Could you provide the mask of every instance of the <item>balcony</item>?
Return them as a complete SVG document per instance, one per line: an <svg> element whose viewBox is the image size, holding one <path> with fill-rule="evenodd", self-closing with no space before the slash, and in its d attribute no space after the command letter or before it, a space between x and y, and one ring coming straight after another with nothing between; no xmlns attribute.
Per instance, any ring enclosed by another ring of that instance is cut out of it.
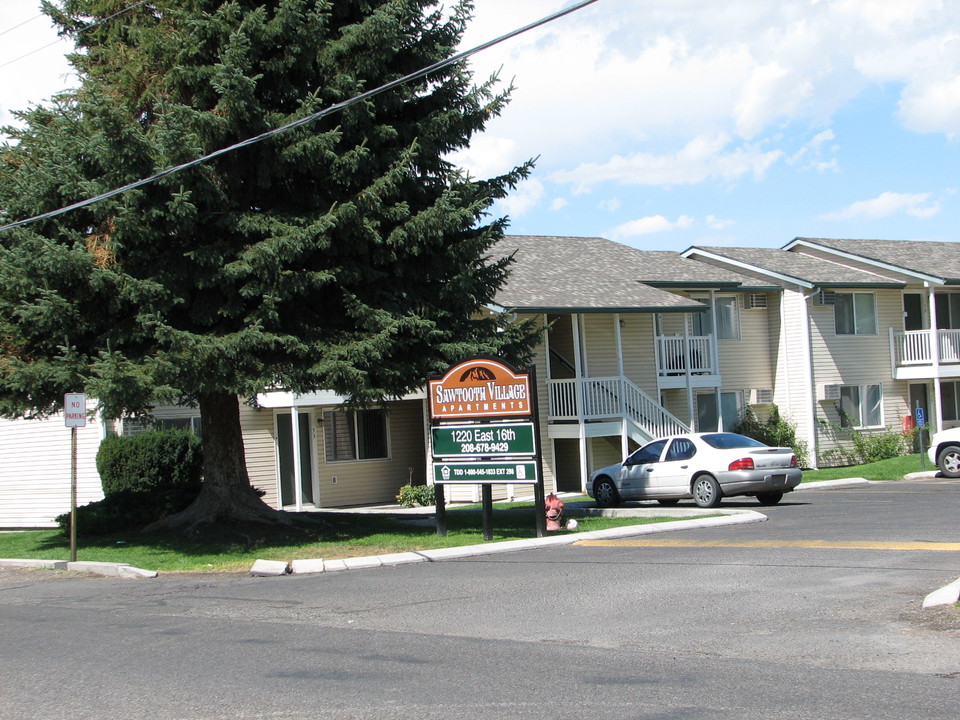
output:
<svg viewBox="0 0 960 720"><path fill-rule="evenodd" d="M692 387L716 387L720 385L719 370L716 366L716 354L714 350L714 335L699 336L661 335L656 338L656 353L658 385L661 389Z"/></svg>
<svg viewBox="0 0 960 720"><path fill-rule="evenodd" d="M960 377L960 329L944 329L897 332L890 328L890 339L892 371L894 379L918 379L940 377ZM932 351L936 347L936 356ZM934 364L936 358L936 369Z"/></svg>

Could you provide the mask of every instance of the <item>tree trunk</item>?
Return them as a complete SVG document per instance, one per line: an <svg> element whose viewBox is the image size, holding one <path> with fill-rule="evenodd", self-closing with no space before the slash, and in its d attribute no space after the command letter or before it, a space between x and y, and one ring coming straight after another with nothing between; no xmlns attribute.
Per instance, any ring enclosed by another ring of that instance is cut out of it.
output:
<svg viewBox="0 0 960 720"><path fill-rule="evenodd" d="M145 530L188 528L220 522L264 522L290 524L290 519L285 513L271 508L262 501L250 483L245 461L240 422L238 397L230 393L206 393L198 396L202 422L204 475L200 493L194 502L182 511L149 525Z"/></svg>

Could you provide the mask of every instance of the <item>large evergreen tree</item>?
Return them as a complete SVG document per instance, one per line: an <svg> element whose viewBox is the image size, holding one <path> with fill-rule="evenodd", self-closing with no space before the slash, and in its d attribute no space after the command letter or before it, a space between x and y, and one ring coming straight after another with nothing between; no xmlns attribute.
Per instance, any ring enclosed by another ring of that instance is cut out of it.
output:
<svg viewBox="0 0 960 720"><path fill-rule="evenodd" d="M527 165L491 180L472 180L447 159L505 106L494 79L477 85L462 62L308 123L69 213L0 232L0 413L12 417L57 411L64 392L84 391L97 398L108 418L141 411L157 401L198 404L204 423L205 480L201 496L180 522L267 518L272 513L249 486L240 433L238 401L270 388L334 390L359 402L377 402L421 385L426 375L477 351L522 359L535 342L531 326L481 312L504 281L510 260L491 256L491 246L503 233L503 221L486 216L491 205L527 173ZM0 149L0 220L7 222L44 213L144 178L308 116L453 55L472 10L469 0L456 0L446 10L434 0L150 0L65 0L61 9L45 3L45 10L75 42L80 88L20 114L21 126L5 129L12 140Z"/></svg>

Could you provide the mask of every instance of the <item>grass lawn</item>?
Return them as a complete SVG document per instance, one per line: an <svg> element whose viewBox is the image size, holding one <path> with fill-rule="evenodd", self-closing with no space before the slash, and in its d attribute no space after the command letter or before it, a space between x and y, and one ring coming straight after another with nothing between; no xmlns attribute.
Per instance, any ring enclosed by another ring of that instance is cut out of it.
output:
<svg viewBox="0 0 960 720"><path fill-rule="evenodd" d="M861 465L817 470L803 471L803 482L857 477L869 480L897 480L910 473L919 472L924 469L928 471L937 470L925 456L921 467L921 455L913 454Z"/></svg>
<svg viewBox="0 0 960 720"><path fill-rule="evenodd" d="M215 571L220 572L247 571L256 559L283 560L322 558L326 560L459 546L484 543L480 508L471 508L447 510L447 537L438 537L431 518L419 516L392 517L370 514L337 514L311 513L296 515L294 527L260 526L211 527L198 536L168 533L146 535L134 532L78 538L77 560L127 563L136 567L167 572ZM69 538L58 530L0 533L0 558L58 559L69 559ZM532 505L495 503L493 519L494 541L537 537ZM578 518L579 526L575 533L622 526L669 521L677 518Z"/></svg>

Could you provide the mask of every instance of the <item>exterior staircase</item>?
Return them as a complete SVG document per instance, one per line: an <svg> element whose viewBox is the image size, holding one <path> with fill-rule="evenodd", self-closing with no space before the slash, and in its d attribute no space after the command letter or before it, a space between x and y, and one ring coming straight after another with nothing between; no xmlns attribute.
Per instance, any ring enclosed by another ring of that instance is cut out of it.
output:
<svg viewBox="0 0 960 720"><path fill-rule="evenodd" d="M626 377L604 377L547 381L549 396L549 422L577 421L583 423L586 436L609 434L609 422L614 421L623 423L629 437L641 444L658 437L690 432L690 428Z"/></svg>

